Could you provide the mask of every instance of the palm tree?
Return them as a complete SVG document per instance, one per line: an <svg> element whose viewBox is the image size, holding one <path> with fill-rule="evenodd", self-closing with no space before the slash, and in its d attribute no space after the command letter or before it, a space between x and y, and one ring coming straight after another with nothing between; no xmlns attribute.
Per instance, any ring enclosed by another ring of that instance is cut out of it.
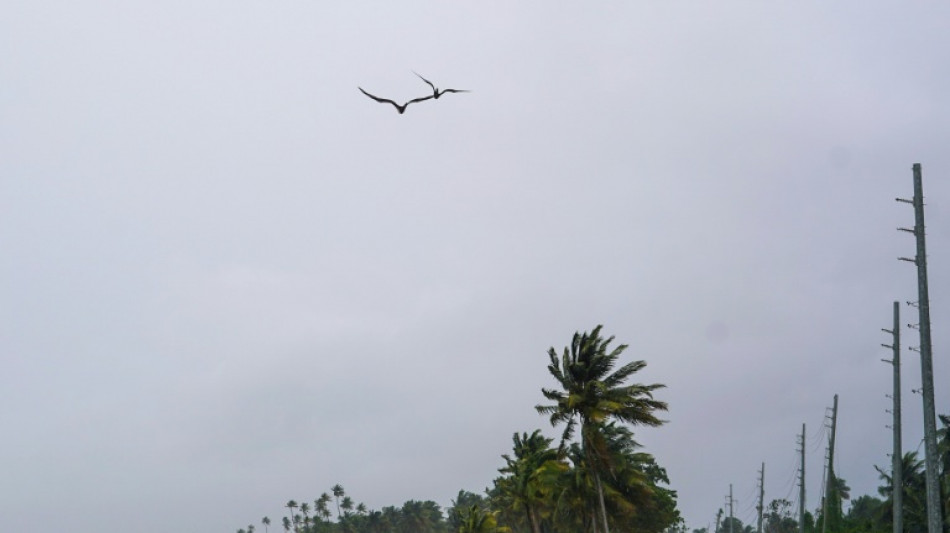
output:
<svg viewBox="0 0 950 533"><path fill-rule="evenodd" d="M498 471L509 476L497 479L496 484L500 498L506 506L517 512L523 512L527 523L533 533L541 533L541 519L546 507L550 507L553 502L552 497L559 475L570 467L559 457L558 450L550 448L551 439L545 437L536 429L530 436L526 433L513 435L514 450L514 458L507 455L502 456L507 465Z"/></svg>
<svg viewBox="0 0 950 533"><path fill-rule="evenodd" d="M309 529L310 522L309 513L310 510L308 502L302 502L299 507L301 512L303 516L303 525L305 531Z"/></svg>
<svg viewBox="0 0 950 533"><path fill-rule="evenodd" d="M283 518L282 516L282 524L285 530L285 532L289 532L292 526L291 523L290 519L288 517L284 516Z"/></svg>
<svg viewBox="0 0 950 533"><path fill-rule="evenodd" d="M612 467L605 447L606 443L601 431L605 422L612 419L634 425L659 426L665 422L653 415L655 411L666 411L667 404L653 399L653 391L665 387L660 384L646 385L638 384L624 385L626 379L646 366L645 361L633 361L611 373L619 357L628 345L620 345L608 353L608 347L615 337L604 339L599 334L603 326L599 325L589 333L575 333L570 347L565 347L560 361L554 347L549 349L549 371L563 390L542 388L542 395L555 404L535 406L540 414L549 415L552 425L566 423L559 448L564 451L566 442L571 439L578 423L581 431L581 447L592 476L600 509L601 521L604 533L609 533L602 478Z"/></svg>
<svg viewBox="0 0 950 533"><path fill-rule="evenodd" d="M268 533L268 529L271 522L272 521L266 516L262 518L261 522L265 527L265 533Z"/></svg>
<svg viewBox="0 0 950 533"><path fill-rule="evenodd" d="M917 452L906 452L902 459L902 478L897 485L903 489L903 514L904 532L909 533L926 533L927 529L926 496L926 487L924 461L918 458ZM895 484L892 475L881 468L875 465L875 469L879 472L880 478L885 483L878 488L878 492L886 499L882 511L882 519L886 522L890 522L893 518L893 512L892 497Z"/></svg>
<svg viewBox="0 0 950 533"><path fill-rule="evenodd" d="M481 508L478 504L470 506L465 512L454 511L458 514L457 519L460 525L457 533L497 533L511 531L507 528L499 528L497 521L497 512L490 512Z"/></svg>
<svg viewBox="0 0 950 533"><path fill-rule="evenodd" d="M336 504L338 513L338 519L340 519L342 515L340 509L340 498L345 496L345 490L339 483L330 488L336 500Z"/></svg>
<svg viewBox="0 0 950 533"><path fill-rule="evenodd" d="M293 500L290 500L284 505L289 509L290 513L290 518L294 527L295 532L296 530L296 525L297 521L294 513L294 509L298 507L298 503Z"/></svg>
<svg viewBox="0 0 950 533"><path fill-rule="evenodd" d="M326 523L329 523L329 519L331 515L331 513L328 507L328 503L331 501L331 497L325 491L315 502L315 513L319 515Z"/></svg>

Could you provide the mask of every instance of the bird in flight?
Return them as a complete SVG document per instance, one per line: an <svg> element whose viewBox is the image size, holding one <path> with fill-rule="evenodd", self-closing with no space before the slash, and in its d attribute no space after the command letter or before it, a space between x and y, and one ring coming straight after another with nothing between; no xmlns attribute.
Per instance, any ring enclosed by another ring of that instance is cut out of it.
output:
<svg viewBox="0 0 950 533"><path fill-rule="evenodd" d="M444 89L440 91L434 84L417 73L413 71L414 74L416 75L432 88L433 92L432 98L438 99L442 95L446 93L455 93L472 92L468 90L448 89Z"/></svg>
<svg viewBox="0 0 950 533"><path fill-rule="evenodd" d="M401 105L392 100L378 97L367 92L360 87L358 88L361 92L370 98L378 102L391 104L395 107L399 114L403 114L405 112L408 105L414 103L424 101L435 97L430 95L430 96L412 99Z"/></svg>

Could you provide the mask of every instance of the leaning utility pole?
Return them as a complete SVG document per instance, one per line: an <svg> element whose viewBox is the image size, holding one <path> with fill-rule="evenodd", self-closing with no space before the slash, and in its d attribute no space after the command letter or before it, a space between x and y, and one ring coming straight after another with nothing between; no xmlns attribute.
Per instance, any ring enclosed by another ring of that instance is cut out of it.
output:
<svg viewBox="0 0 950 533"><path fill-rule="evenodd" d="M825 487L825 495L823 499L822 524L822 533L826 533L828 529L829 516L828 512L829 500L832 495L832 491L837 489L836 479L834 474L833 465L835 442L838 395L835 393L833 406L832 410L831 429L829 440L826 489Z"/></svg>
<svg viewBox="0 0 950 533"><path fill-rule="evenodd" d="M805 444L806 426L803 422L800 445L800 470L799 487L800 491L799 500L799 533L805 533L805 498L806 494L805 489Z"/></svg>
<svg viewBox="0 0 950 533"><path fill-rule="evenodd" d="M928 528L928 533L942 533L942 514L937 459L936 427L934 397L934 386L927 272L927 261L925 241L924 207L922 187L921 165L916 162L913 166L914 196L912 200L897 198L897 201L912 204L915 210L915 225L913 229L899 228L901 230L914 234L916 238L916 256L912 259L902 257L898 259L914 263L917 267L918 279L918 299L917 306L919 313L920 350L922 373L922 393L923 399Z"/></svg>
<svg viewBox="0 0 950 533"><path fill-rule="evenodd" d="M901 390L900 367L900 323L899 302L895 301L893 305L893 330L882 330L893 335L892 345L881 344L883 346L892 349L893 353L892 359L881 359L893 366L893 385L892 398L893 402L892 409L893 420L892 424L893 436L892 471L893 533L903 533L902 501L903 489L901 419Z"/></svg>
<svg viewBox="0 0 950 533"><path fill-rule="evenodd" d="M758 518L757 533L762 533L763 529L763 520L764 498L764 478L765 464L763 461L762 466L760 471L759 488L759 497L757 509L758 514Z"/></svg>

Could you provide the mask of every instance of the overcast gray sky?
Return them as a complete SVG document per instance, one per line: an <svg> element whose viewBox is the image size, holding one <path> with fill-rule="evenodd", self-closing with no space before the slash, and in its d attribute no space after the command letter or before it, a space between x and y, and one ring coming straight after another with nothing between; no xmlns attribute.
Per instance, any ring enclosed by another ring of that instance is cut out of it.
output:
<svg viewBox="0 0 950 533"><path fill-rule="evenodd" d="M796 434L808 423L808 507L818 507L825 409L839 393L838 469L857 495L876 492L875 464L888 465L890 367L880 362L893 300L916 300L915 268L895 258L914 255L913 238L894 229L913 224L912 208L893 199L912 196L912 163L923 163L938 411L947 414L950 207L949 6L935 3L837 2L663 2L204 0L150 2L7 0L0 24L0 514L5 531L233 531L268 515L277 522L287 499L312 500L337 482L372 509L420 498L448 504L460 488L479 492L491 484L516 432L553 429L533 409L549 385L546 351L599 324L630 347L625 357L649 362L636 381L668 385L657 396L670 404L666 427L636 431L637 439L667 468L689 527L709 525L733 483L737 518L752 521L757 470L766 461L766 498L795 498ZM918 358L904 351L905 449L914 450L922 437ZM401 101L428 94L412 69L441 86L473 90L413 105L402 115L361 95L356 87Z"/></svg>

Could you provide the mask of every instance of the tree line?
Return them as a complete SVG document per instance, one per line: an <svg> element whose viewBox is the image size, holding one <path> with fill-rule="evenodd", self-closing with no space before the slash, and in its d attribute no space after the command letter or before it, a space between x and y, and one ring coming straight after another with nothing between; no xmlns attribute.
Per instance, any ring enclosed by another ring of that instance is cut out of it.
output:
<svg viewBox="0 0 950 533"><path fill-rule="evenodd" d="M893 533L893 498L895 487L891 467L885 468L875 466L881 483L875 495L862 495L852 499L847 482L832 471L828 494L827 527L825 527L822 507L813 512L805 511L803 531L810 533ZM902 520L904 533L928 533L925 462L916 451L905 453L902 458L902 477L897 484L902 496ZM943 533L950 533L950 416L940 414L939 419L943 427L938 432L938 465L944 521ZM800 531L797 509L786 499L775 499L763 508L763 533L796 533ZM717 526L714 533L756 533L757 528L734 518L722 518L723 510L719 509L717 516ZM709 533L707 528L694 529L691 533ZM851 501L847 512L843 511L844 501Z"/></svg>
<svg viewBox="0 0 950 533"><path fill-rule="evenodd" d="M433 501L407 501L401 507L389 506L374 511L354 502L339 484L310 503L291 500L285 505L287 513L275 524L267 517L236 531L240 533L255 533L260 526L268 533L271 527L294 533L652 533L685 529L666 470L634 440L633 426L660 427L665 421L657 416L668 409L667 404L654 398L654 392L665 385L628 383L629 379L647 365L644 361L634 361L618 366L620 357L628 346L609 347L615 337L602 337L600 324L590 332L576 333L560 354L553 347L548 350L548 370L557 386L540 390L549 403L535 406L538 413L547 417L552 427L563 427L558 442L543 435L540 429L513 434L511 452L502 456L503 464L492 484L481 494L461 490L445 512Z"/></svg>

